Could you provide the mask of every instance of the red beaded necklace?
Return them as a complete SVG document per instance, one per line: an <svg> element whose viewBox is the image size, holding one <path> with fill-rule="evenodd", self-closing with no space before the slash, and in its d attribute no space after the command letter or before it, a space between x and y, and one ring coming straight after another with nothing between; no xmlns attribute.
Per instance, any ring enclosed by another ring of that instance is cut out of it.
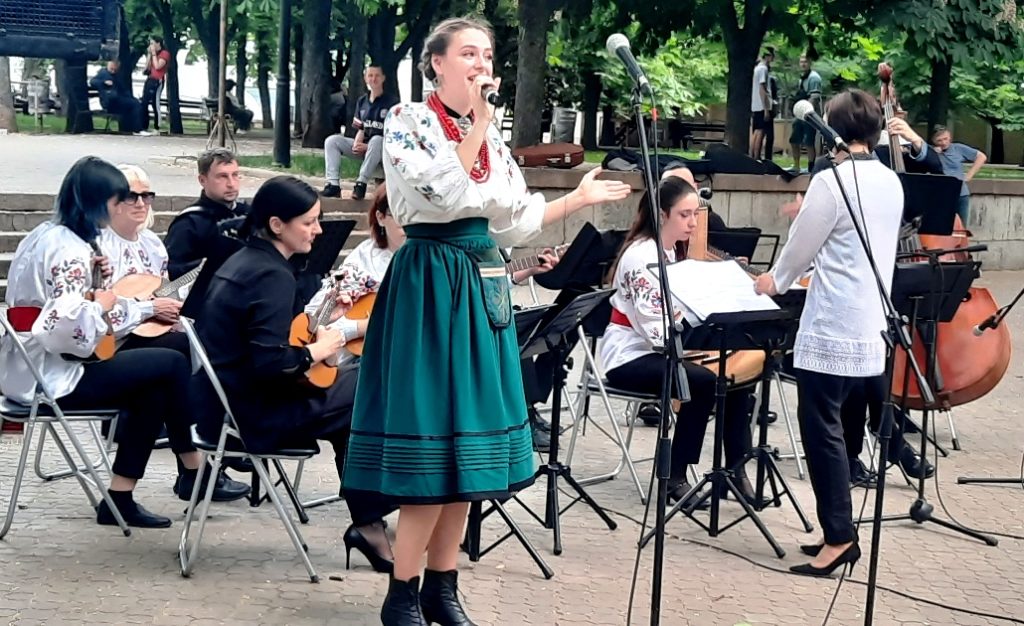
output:
<svg viewBox="0 0 1024 626"><path fill-rule="evenodd" d="M445 106L435 91L428 96L427 105L437 116L445 135L448 140L460 143L464 140L466 134L455 122L447 111ZM470 172L470 178L479 183L485 182L489 177L490 173L489 154L486 137L481 145L477 158Z"/></svg>

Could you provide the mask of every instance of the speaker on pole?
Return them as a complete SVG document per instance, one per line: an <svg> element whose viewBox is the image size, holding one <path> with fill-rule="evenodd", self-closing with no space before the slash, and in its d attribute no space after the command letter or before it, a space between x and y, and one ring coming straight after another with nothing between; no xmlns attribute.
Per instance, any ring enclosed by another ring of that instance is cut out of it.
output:
<svg viewBox="0 0 1024 626"><path fill-rule="evenodd" d="M118 0L4 0L0 5L0 56L53 58L76 62L91 60L117 58L119 45L119 11Z"/></svg>

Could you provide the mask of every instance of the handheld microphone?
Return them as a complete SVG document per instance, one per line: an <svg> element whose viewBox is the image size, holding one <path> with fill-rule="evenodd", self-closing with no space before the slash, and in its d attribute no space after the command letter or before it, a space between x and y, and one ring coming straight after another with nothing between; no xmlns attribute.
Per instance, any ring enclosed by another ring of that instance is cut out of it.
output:
<svg viewBox="0 0 1024 626"><path fill-rule="evenodd" d="M848 152L848 146L841 136L822 119L814 110L813 106L808 100L801 100L794 104L793 110L794 116L814 128L817 132L821 134L826 144L833 146L837 149Z"/></svg>
<svg viewBox="0 0 1024 626"><path fill-rule="evenodd" d="M611 55L617 56L624 65L627 72L637 86L641 94L649 96L653 94L650 84L644 72L638 63L631 51L628 38L624 35L620 33L615 33L608 37L606 44L607 52Z"/></svg>
<svg viewBox="0 0 1024 626"><path fill-rule="evenodd" d="M999 325L997 320L998 312L989 317L981 323L977 325L973 328L973 334L976 336L981 336L985 330L992 328L993 329Z"/></svg>
<svg viewBox="0 0 1024 626"><path fill-rule="evenodd" d="M482 94L484 99L493 106L499 106L501 103L501 99L497 88L493 85L485 85L482 89Z"/></svg>

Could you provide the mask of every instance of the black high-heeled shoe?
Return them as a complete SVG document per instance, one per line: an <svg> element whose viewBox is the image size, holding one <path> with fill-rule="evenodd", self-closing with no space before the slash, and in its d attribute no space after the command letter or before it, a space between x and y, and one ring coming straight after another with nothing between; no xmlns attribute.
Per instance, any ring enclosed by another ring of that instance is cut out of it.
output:
<svg viewBox="0 0 1024 626"><path fill-rule="evenodd" d="M805 544L798 547L802 553L813 557L818 555L825 545L822 544Z"/></svg>
<svg viewBox="0 0 1024 626"><path fill-rule="evenodd" d="M346 530L343 536L343 540L346 548L346 569L350 569L350 553L353 548L360 552L369 562L374 571L381 573L393 573L394 565L393 561L386 558L378 553L372 545L355 527L350 525Z"/></svg>
<svg viewBox="0 0 1024 626"><path fill-rule="evenodd" d="M854 565L861 556L861 551L858 543L854 542L829 564L821 568L815 567L809 563L793 566L789 568L791 572L809 576L824 577L828 576L836 569L848 563L849 563L851 572Z"/></svg>

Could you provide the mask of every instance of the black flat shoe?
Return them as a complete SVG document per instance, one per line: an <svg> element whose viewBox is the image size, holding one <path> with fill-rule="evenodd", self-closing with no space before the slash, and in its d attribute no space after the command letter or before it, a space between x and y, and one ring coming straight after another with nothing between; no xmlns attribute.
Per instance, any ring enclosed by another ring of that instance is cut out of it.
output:
<svg viewBox="0 0 1024 626"><path fill-rule="evenodd" d="M680 501L693 487L684 479L681 483L669 484L667 501L671 505ZM684 504L684 508L689 508L702 497L703 493L696 493ZM710 503L708 499L704 499L694 510L706 510L710 508Z"/></svg>
<svg viewBox="0 0 1024 626"><path fill-rule="evenodd" d="M369 562L374 571L381 573L392 573L394 569L394 562L379 554L369 541L353 526L350 525L346 530L343 536L343 540L346 550L346 569L350 569L350 554L353 547L364 556Z"/></svg>
<svg viewBox="0 0 1024 626"><path fill-rule="evenodd" d="M823 544L805 544L798 547L802 553L813 557L818 555L823 548Z"/></svg>
<svg viewBox="0 0 1024 626"><path fill-rule="evenodd" d="M428 626L421 609L419 589L420 577L415 577L407 581L395 580L392 575L386 596L380 614L382 626Z"/></svg>
<svg viewBox="0 0 1024 626"><path fill-rule="evenodd" d="M222 467L236 471L240 473L253 473L255 470L252 462L249 458L237 457L227 457L227 456L222 459Z"/></svg>
<svg viewBox="0 0 1024 626"><path fill-rule="evenodd" d="M933 465L914 451L909 445L905 445L900 452L898 463L902 469L909 477L917 479L924 478L931 478L935 473L935 469Z"/></svg>
<svg viewBox="0 0 1024 626"><path fill-rule="evenodd" d="M249 485L233 480L222 470L218 473L212 497L212 502L229 502L241 499L247 496L251 489ZM174 484L173 489L178 496L180 500L186 501L190 500L197 476L197 471L187 471L178 477ZM205 494L205 489L211 473L209 466L204 474L200 495L201 499Z"/></svg>
<svg viewBox="0 0 1024 626"><path fill-rule="evenodd" d="M773 500L766 498L759 501L756 498L756 493L751 483L744 470L736 470L734 473L734 483L744 499L750 506L759 511L769 505ZM723 494L723 498L728 499L730 492L726 489Z"/></svg>
<svg viewBox="0 0 1024 626"><path fill-rule="evenodd" d="M420 605L422 609L424 618L429 624L438 624L442 626L476 626L466 614L458 598L457 578L458 574L456 570L441 572L426 569L424 573L423 584L420 594Z"/></svg>
<svg viewBox="0 0 1024 626"><path fill-rule="evenodd" d="M848 547L835 559L825 567L817 568L808 563L789 567L790 571L799 574L818 577L827 577L836 569L846 564L850 564L850 572L862 554L858 543L854 542Z"/></svg>
<svg viewBox="0 0 1024 626"><path fill-rule="evenodd" d="M126 524L131 527L144 528L170 528L173 521L167 517L153 514L137 503L131 501L127 503L122 502L119 506L120 512ZM105 499L96 507L98 525L118 526L118 524Z"/></svg>
<svg viewBox="0 0 1024 626"><path fill-rule="evenodd" d="M852 487L862 487L870 489L877 486L877 474L869 470L859 458L850 461L850 481Z"/></svg>

